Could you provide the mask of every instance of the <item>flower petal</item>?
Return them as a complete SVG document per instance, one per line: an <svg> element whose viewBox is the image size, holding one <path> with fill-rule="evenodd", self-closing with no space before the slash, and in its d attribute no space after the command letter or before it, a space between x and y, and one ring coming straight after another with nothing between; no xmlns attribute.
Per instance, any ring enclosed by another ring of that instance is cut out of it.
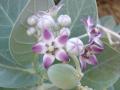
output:
<svg viewBox="0 0 120 90"><path fill-rule="evenodd" d="M44 43L42 42L40 42L38 43L34 45L33 44L32 51L38 54L42 54L46 52L46 48Z"/></svg>
<svg viewBox="0 0 120 90"><path fill-rule="evenodd" d="M43 64L44 68L48 69L52 64L54 62L55 58L53 55L49 54L45 54L43 57Z"/></svg>
<svg viewBox="0 0 120 90"><path fill-rule="evenodd" d="M62 61L64 62L69 61L69 57L67 53L62 49L58 49L55 53L55 56L57 60Z"/></svg>
<svg viewBox="0 0 120 90"><path fill-rule="evenodd" d="M98 29L96 28L92 28L90 32L91 37L99 37L99 39L102 35L102 32Z"/></svg>
<svg viewBox="0 0 120 90"><path fill-rule="evenodd" d="M104 49L104 47L101 47L97 45L91 45L91 48L94 53L97 54L101 53Z"/></svg>
<svg viewBox="0 0 120 90"><path fill-rule="evenodd" d="M103 43L100 39L99 37L95 37L88 39L90 40L89 45L94 45L94 44L100 47L104 47Z"/></svg>
<svg viewBox="0 0 120 90"><path fill-rule="evenodd" d="M86 60L87 63L92 65L96 65L98 63L97 59L95 55L91 55L93 56L90 56L88 60Z"/></svg>
<svg viewBox="0 0 120 90"><path fill-rule="evenodd" d="M94 25L94 23L91 17L89 15L88 18L85 20L83 22L87 28L88 28Z"/></svg>
<svg viewBox="0 0 120 90"><path fill-rule="evenodd" d="M55 46L58 47L63 47L66 43L68 39L69 36L67 35L62 35L58 36L55 40Z"/></svg>
<svg viewBox="0 0 120 90"><path fill-rule="evenodd" d="M48 30L49 29L44 29L43 32L43 40L47 43L49 43L53 41L54 39L54 37L52 31Z"/></svg>

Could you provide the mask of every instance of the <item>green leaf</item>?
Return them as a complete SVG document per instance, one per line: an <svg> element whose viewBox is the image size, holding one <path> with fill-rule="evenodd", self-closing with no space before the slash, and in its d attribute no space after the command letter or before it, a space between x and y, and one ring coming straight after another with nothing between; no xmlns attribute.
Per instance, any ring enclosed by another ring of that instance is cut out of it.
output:
<svg viewBox="0 0 120 90"><path fill-rule="evenodd" d="M119 90L120 88L120 78L114 85L114 90Z"/></svg>
<svg viewBox="0 0 120 90"><path fill-rule="evenodd" d="M114 16L105 16L101 18L100 17L100 21L102 25L108 28L117 33L119 33L120 31L120 25L117 25L113 17ZM120 51L119 46L120 48L120 44L117 44L113 45L109 45L118 51L119 52ZM118 38L112 35L111 36L111 40L115 43L120 41ZM111 44L109 42L106 43Z"/></svg>
<svg viewBox="0 0 120 90"><path fill-rule="evenodd" d="M29 0L26 5L24 9L22 11L15 24L12 31L10 39L10 49L11 53L15 59L16 61L17 62L23 65L31 64L32 61L36 59L35 56L35 55L32 51L32 46L35 41L36 41L35 38L31 37L29 37L26 33L26 32L28 25L26 24L27 20L28 17L34 13L40 10L47 10L49 5L49 1L47 0Z"/></svg>
<svg viewBox="0 0 120 90"><path fill-rule="evenodd" d="M3 62L8 64L11 63L9 64L13 63L13 59L12 61L10 54L8 50L8 46L9 36L13 25L17 17L26 3L27 0L11 0L13 1L9 0L0 0L0 63L4 64L3 63Z"/></svg>
<svg viewBox="0 0 120 90"><path fill-rule="evenodd" d="M82 80L85 85L88 85L96 90L104 90L102 89L107 88L111 86L118 80L120 75L119 76L120 72L120 54L111 48L109 45L105 44L105 49L103 53L100 53L102 54L98 56L99 64L96 66L92 68L87 70L83 79L84 80Z"/></svg>
<svg viewBox="0 0 120 90"><path fill-rule="evenodd" d="M56 64L54 65L49 68L47 74L48 72L48 76L51 82L56 86L63 89L71 89L75 87L76 87L76 83L79 81L75 78L77 78L76 71L74 67L68 64Z"/></svg>
<svg viewBox="0 0 120 90"><path fill-rule="evenodd" d="M120 25L116 25L113 30L118 33L120 32Z"/></svg>
<svg viewBox="0 0 120 90"><path fill-rule="evenodd" d="M100 21L101 25L102 25L110 29L114 29L115 25L116 27L116 22L113 16L104 16L100 18Z"/></svg>
<svg viewBox="0 0 120 90"><path fill-rule="evenodd" d="M8 46L9 35L11 31L11 27L12 29L14 22L15 24L16 19L20 13L24 6L28 0L0 0L0 30L0 60L0 87L7 87L7 88L0 88L0 90L9 90L9 89L6 89L9 88L15 88L22 87L31 86L36 84L38 78L37 77L31 70L27 70L22 68L17 64L16 63L11 56L9 51ZM15 89L11 89L10 90L14 90Z"/></svg>
<svg viewBox="0 0 120 90"><path fill-rule="evenodd" d="M8 66L1 64L0 65L0 78L1 76L0 81L0 87L13 88L17 88L29 86L35 85L37 80L37 76L34 74L32 70L29 70L17 67Z"/></svg>
<svg viewBox="0 0 120 90"><path fill-rule="evenodd" d="M1 51L0 56L0 64L6 65L9 66L17 66L16 62L14 61L10 54L9 50L3 50L5 51Z"/></svg>
<svg viewBox="0 0 120 90"><path fill-rule="evenodd" d="M111 86L106 90L117 90L113 87L115 86Z"/></svg>
<svg viewBox="0 0 120 90"><path fill-rule="evenodd" d="M71 35L72 37L74 36L78 36L86 33L86 31L82 22L82 20L88 18L86 17L91 16L94 20L96 23L98 18L97 11L96 0L61 0L61 3L65 4L64 5L60 12L60 14L66 14L70 15L70 16L72 19L72 23L70 27L72 31Z"/></svg>
<svg viewBox="0 0 120 90"><path fill-rule="evenodd" d="M0 90L16 90L18 89L8 88L4 88L0 87Z"/></svg>

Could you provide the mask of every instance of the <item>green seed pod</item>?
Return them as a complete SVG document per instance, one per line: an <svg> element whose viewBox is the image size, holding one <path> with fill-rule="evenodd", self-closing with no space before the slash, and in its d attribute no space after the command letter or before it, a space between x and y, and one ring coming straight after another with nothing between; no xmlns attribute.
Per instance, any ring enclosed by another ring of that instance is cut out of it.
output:
<svg viewBox="0 0 120 90"><path fill-rule="evenodd" d="M77 81L78 83L75 67L74 69L71 65L65 64L56 64L52 66L48 69L48 75L49 79L53 84L59 88L66 89L70 89L74 88L77 84Z"/></svg>

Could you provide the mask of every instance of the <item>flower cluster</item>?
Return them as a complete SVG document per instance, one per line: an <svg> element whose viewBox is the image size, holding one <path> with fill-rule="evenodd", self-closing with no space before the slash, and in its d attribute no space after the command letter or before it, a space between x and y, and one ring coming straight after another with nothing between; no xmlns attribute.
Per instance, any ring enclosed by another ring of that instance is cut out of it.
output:
<svg viewBox="0 0 120 90"><path fill-rule="evenodd" d="M98 64L96 63L98 62L96 57L95 54L98 54L102 52L104 48L104 46L101 40L102 34L102 33L95 25L91 17L88 17L87 19L83 21L89 37L89 41L87 45L85 46L84 51L80 56L80 61L82 69L85 69L86 67L86 63L94 65Z"/></svg>
<svg viewBox="0 0 120 90"><path fill-rule="evenodd" d="M57 13L60 9L63 6L54 6L56 7L52 7L50 10L46 11L42 11L38 12L31 16L27 19L27 22L30 27L29 29L28 27L27 33L30 37L32 35L36 37L37 39L37 43L34 44L32 48L32 51L37 54L42 54L43 56L43 64L44 68L48 69L54 62L55 59L64 63L68 61L69 61L69 57L71 54L77 56L80 61L81 67L83 70L84 68L85 70L87 62L89 64L96 65L97 63L97 59L95 55L96 54L98 54L103 51L104 48L103 45L102 41L100 39L102 35L101 31L97 28L91 18L92 17L88 17L85 21L84 19L84 24L87 31L89 37L89 41L87 45L84 45L82 41L77 37L69 38L70 34L70 30L69 27L71 23L71 19L69 15L59 15L58 17Z"/></svg>
<svg viewBox="0 0 120 90"><path fill-rule="evenodd" d="M43 55L43 66L46 70L47 69L53 64L55 60L62 61L60 62L64 63L68 62L71 57L74 61L76 65L76 71L78 71L78 79L82 80L81 79L81 78L83 75L84 74L80 71L86 68L87 64L96 65L98 62L96 56L96 54L98 54L102 52L104 48L104 46L101 40L102 34L100 30L96 27L91 17L89 17L82 22L84 23L89 39L88 44L84 45L82 41L81 41L79 37L75 37L69 38L71 31L69 27L71 23L71 19L69 15L57 15L58 12L62 6L62 5L60 6L55 6L51 8L47 11L39 11L33 15L28 18L27 21L29 27L26 33L27 33L28 36L34 36L37 40L37 42L32 46L32 50L35 54L39 54ZM80 83L80 90L92 90L92 88L88 88L87 86L82 86ZM81 65L81 69L80 67Z"/></svg>
<svg viewBox="0 0 120 90"><path fill-rule="evenodd" d="M65 46L68 40L70 34L70 30L68 26L71 24L71 18L67 15L61 15L57 17L56 18L55 16L60 8L62 6L57 7L55 7L51 8L48 12L39 12L36 14L28 18L27 23L28 21L28 25L32 26L27 30L27 34L29 35L33 35L37 37L37 43L33 45L32 50L34 53L39 54L43 54L43 64L44 68L48 69L48 67L50 67L53 63L55 59L59 61L61 61L65 63L65 62L69 61L69 57L68 54L65 49ZM57 18L57 21L56 19Z"/></svg>

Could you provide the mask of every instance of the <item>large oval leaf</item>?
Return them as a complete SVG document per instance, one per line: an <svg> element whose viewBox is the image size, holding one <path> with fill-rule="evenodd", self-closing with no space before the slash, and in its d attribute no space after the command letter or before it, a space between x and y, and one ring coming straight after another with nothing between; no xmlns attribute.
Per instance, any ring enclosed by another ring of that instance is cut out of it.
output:
<svg viewBox="0 0 120 90"><path fill-rule="evenodd" d="M9 36L13 25L17 17L26 3L27 0L11 0L13 1L9 0L0 0L0 13L1 11L0 16L0 63L3 64L8 64L6 65L10 64L9 65L15 61L13 60L12 60L9 52L8 47Z"/></svg>
<svg viewBox="0 0 120 90"><path fill-rule="evenodd" d="M47 10L49 5L49 4L48 0L28 0L28 1L25 7L22 11L15 24L12 31L10 39L10 49L11 53L17 62L24 65L29 64L34 60L36 59L35 56L37 56L33 53L31 47L32 49L32 45L35 41L35 38L31 37L30 37L26 34L27 26L26 22L28 17L34 13L40 10Z"/></svg>
<svg viewBox="0 0 120 90"><path fill-rule="evenodd" d="M15 88L23 87L28 86L35 85L37 80L37 76L34 76L36 75L31 73L33 72L30 72L24 69L17 67L13 67L0 64L0 78L1 76L0 81L0 87Z"/></svg>

